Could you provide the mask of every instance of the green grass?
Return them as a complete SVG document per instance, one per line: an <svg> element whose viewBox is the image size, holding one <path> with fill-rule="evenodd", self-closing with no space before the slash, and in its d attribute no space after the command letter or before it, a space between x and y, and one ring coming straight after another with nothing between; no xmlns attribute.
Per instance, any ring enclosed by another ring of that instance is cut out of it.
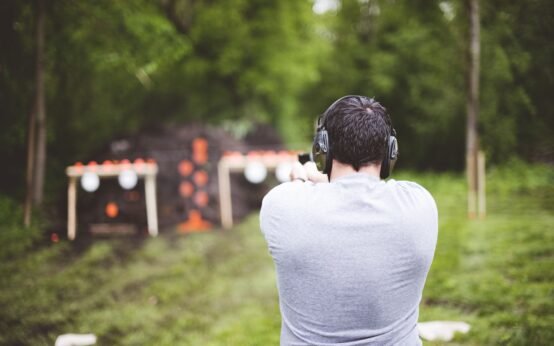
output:
<svg viewBox="0 0 554 346"><path fill-rule="evenodd" d="M94 239L91 245L64 242L46 247L7 262L2 268L0 297L1 317L0 344L52 345L58 334L70 332L98 334L98 345L164 345L255 344L274 344L278 342L279 316L271 261L264 249L264 243L255 226L258 218L254 216L231 232L217 232L187 236L166 234L156 239L132 239L128 238Z"/></svg>
<svg viewBox="0 0 554 346"><path fill-rule="evenodd" d="M99 345L277 345L279 340L280 322L273 266L258 228L258 215L253 215L233 230L183 236L169 230L157 238L117 237L85 239L81 236L75 244L64 241L51 245L33 231L28 231L30 240L19 242L28 235L6 220L0 237L0 345L52 345L57 335L64 333L96 333ZM551 167L528 168L512 164L511 169L491 170L488 180L488 215L486 220L468 221L466 217L465 184L461 175L437 174L402 174L397 178L412 179L427 187L435 197L439 208L440 228L435 260L428 278L420 311L420 321L439 320L467 321L473 327L467 335L457 335L451 345L548 345L554 342L554 178ZM0 199L0 218L9 219L10 215L3 213Z"/></svg>
<svg viewBox="0 0 554 346"><path fill-rule="evenodd" d="M519 181L523 176L513 179L505 176L503 172L493 172L489 175L488 214L485 220L467 221L463 181L458 177L444 175L419 177L422 184L429 187L437 202L439 210L439 239L434 261L428 277L420 310L420 321L433 320L461 320L469 322L472 328L469 334L457 337L451 344L476 345L500 344L505 345L551 345L554 341L554 185L552 171L536 172L546 179L540 184Z"/></svg>

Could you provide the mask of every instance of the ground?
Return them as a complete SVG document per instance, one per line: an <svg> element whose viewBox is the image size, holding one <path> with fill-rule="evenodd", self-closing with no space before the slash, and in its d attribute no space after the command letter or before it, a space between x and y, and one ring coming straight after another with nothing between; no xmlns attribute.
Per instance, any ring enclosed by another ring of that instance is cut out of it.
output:
<svg viewBox="0 0 554 346"><path fill-rule="evenodd" d="M182 236L169 229L157 238L110 237L85 239L72 243L62 239L59 243L47 243L42 237L31 244L16 242L13 227L0 237L0 345L52 345L57 335L64 333L96 333L99 345L277 345L279 339L280 321L273 266L258 226L258 215L254 214L232 230ZM520 164L514 168L493 170L488 177L488 214L485 220L468 221L466 217L465 187L463 177L455 174L399 174L396 178L415 180L430 190L438 203L440 228L436 254L426 285L420 310L420 321L441 320L467 321L473 329L466 335L459 335L448 345L548 345L554 342L554 177L551 167L527 167Z"/></svg>

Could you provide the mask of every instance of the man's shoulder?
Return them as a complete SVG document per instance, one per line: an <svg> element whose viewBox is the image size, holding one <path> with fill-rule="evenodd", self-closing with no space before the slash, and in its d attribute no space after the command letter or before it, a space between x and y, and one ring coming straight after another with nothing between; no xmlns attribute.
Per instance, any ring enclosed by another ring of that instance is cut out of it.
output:
<svg viewBox="0 0 554 346"><path fill-rule="evenodd" d="M432 195L426 188L419 184L415 182L411 181L403 181L405 180L398 181L391 179L387 183L395 186L399 193L407 195L416 200L419 204L423 203L433 207L436 210L436 203Z"/></svg>
<svg viewBox="0 0 554 346"><path fill-rule="evenodd" d="M290 204L290 202L295 200L305 190L307 183L293 182L286 182L276 186L269 191L264 197L262 201L262 207L271 205L272 206L276 206L280 204Z"/></svg>
<svg viewBox="0 0 554 346"><path fill-rule="evenodd" d="M430 192L428 190L418 183L413 181L401 180L396 180L392 179L387 182L390 183L394 183L397 187L406 191L413 191L422 193L427 194L431 196Z"/></svg>
<svg viewBox="0 0 554 346"><path fill-rule="evenodd" d="M314 199L319 195L315 192L321 189L315 184L311 182L304 182L296 181L294 182L286 182L276 186L267 193L263 199L260 214L263 217L270 214L274 217L278 217L284 219L301 215L305 215L310 209Z"/></svg>
<svg viewBox="0 0 554 346"><path fill-rule="evenodd" d="M293 182L285 182L275 187L268 192L263 199L260 214L260 225L263 233L267 235L270 234L280 234L283 229L285 224L297 218L297 216L303 212L302 207L304 205L302 196L305 196L307 183Z"/></svg>

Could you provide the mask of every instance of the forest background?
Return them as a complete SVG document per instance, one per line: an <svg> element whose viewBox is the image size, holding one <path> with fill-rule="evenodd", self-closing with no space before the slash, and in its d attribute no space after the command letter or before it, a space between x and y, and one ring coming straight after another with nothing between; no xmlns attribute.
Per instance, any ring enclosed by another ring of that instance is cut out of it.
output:
<svg viewBox="0 0 554 346"><path fill-rule="evenodd" d="M460 1L383 0L305 1L262 1L258 0L198 1L191 0L83 1L51 0L44 2L44 66L47 149L45 195L47 200L56 198L64 184L63 167L76 161L85 159L103 144L115 137L162 125L201 121L238 131L257 121L275 126L289 144L308 143L313 133L313 121L334 99L345 94L373 95L390 110L402 147L410 148L409 155L403 155L398 167L431 170L462 170L464 166L469 26L467 3ZM489 163L501 163L515 157L528 161L552 161L554 149L554 3L547 0L518 1L492 0L481 3L481 81L479 129L482 147ZM0 4L0 155L6 163L0 172L0 192L21 202L24 198L27 137L29 116L34 109L36 45L37 2L7 0Z"/></svg>

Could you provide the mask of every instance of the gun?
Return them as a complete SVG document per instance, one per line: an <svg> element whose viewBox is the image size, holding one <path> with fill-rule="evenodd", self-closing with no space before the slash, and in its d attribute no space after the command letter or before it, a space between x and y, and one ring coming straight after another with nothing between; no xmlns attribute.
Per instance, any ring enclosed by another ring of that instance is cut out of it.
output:
<svg viewBox="0 0 554 346"><path fill-rule="evenodd" d="M309 161L313 161L312 153L302 153L298 154L298 161L302 164L304 164Z"/></svg>

